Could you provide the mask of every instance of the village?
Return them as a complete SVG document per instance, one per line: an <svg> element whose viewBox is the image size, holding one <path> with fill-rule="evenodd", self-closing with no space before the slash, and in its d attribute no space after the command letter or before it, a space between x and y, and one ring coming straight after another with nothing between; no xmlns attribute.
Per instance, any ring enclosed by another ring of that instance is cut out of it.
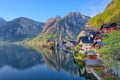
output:
<svg viewBox="0 0 120 80"><path fill-rule="evenodd" d="M88 73L93 74L98 80L102 80L103 77L104 79L104 77L109 75L110 77L111 75L111 79L116 77L116 73L111 69L106 69L106 66L103 64L105 64L102 57L103 55L100 54L96 51L99 50L103 45L104 47L104 43L102 41L102 37L105 36L109 35L110 32L116 30L118 30L117 25L116 23L113 23L109 24L103 24L100 29L101 30L98 30L94 28L93 28L89 26L91 25L87 24L80 33L78 37L78 40L76 41L69 41L63 46L67 47L65 49L66 51L70 51L71 53L70 49L72 48L72 50L73 56L75 60L79 65L79 62L83 61L85 63L85 67Z"/></svg>
<svg viewBox="0 0 120 80"><path fill-rule="evenodd" d="M96 29L92 27L88 24L84 27L78 36L77 40L69 40L65 42L62 42L62 49L67 52L73 55L75 62L77 62L77 64L81 64L81 62L84 64L86 69L89 74L93 74L98 80L102 80L105 76L111 76L111 80L112 78L116 78L117 75L112 69L106 68L105 62L104 62L102 57L105 56L100 54L96 51L99 50L103 45L104 47L104 43L101 41L103 40L102 37L105 36L109 35L111 31L118 30L119 30L117 24L115 23L111 23L109 24L103 24L100 29L101 30ZM49 46L50 49L54 49L55 46L59 47L58 41L53 40L48 43L47 47ZM41 46L46 47L46 45L43 45ZM80 66L81 68L81 65Z"/></svg>

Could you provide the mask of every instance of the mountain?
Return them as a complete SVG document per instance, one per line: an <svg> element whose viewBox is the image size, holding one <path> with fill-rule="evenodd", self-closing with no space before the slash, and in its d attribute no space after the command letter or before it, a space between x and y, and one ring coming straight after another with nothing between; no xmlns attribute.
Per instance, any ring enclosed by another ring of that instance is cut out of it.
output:
<svg viewBox="0 0 120 80"><path fill-rule="evenodd" d="M47 21L43 30L43 32L34 39L30 41L36 42L37 41L38 41L46 43L47 42L51 40L52 39L58 39L61 33L61 35L63 40L74 39L74 41L81 30L88 21L90 18L90 17L83 15L78 12L70 12L69 14L62 18L59 17L61 16L57 16L52 18Z"/></svg>
<svg viewBox="0 0 120 80"><path fill-rule="evenodd" d="M55 23L62 18L59 17L61 16L56 16L56 17L48 19L46 23L44 28L43 29L43 33L46 32L48 28L54 25L54 23Z"/></svg>
<svg viewBox="0 0 120 80"><path fill-rule="evenodd" d="M1 41L12 42L23 41L23 40L35 37L42 32L43 28L43 27L45 23L41 22L35 21L31 19L23 17L19 17L21 18L17 18L11 21L5 22L4 20L0 19L0 24L2 24L0 27L0 39Z"/></svg>
<svg viewBox="0 0 120 80"><path fill-rule="evenodd" d="M103 13L101 13L97 15L91 19L90 18L89 24L93 26L94 27L98 27L99 29L101 25L105 23L112 23L110 22L120 23L120 0L112 0L112 1L106 8Z"/></svg>
<svg viewBox="0 0 120 80"><path fill-rule="evenodd" d="M0 26L2 26L6 24L8 22L6 21L2 18L0 18Z"/></svg>

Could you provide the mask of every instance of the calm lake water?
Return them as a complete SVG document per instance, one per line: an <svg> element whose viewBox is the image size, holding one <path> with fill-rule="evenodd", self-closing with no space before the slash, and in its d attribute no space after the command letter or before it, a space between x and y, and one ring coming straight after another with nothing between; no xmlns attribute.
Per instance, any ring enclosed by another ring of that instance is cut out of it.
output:
<svg viewBox="0 0 120 80"><path fill-rule="evenodd" d="M0 46L0 80L86 80L85 77L85 76L80 75L80 69L74 62L70 54L62 52L58 52L58 50L54 52L50 50L38 48L35 49L27 47L12 45L3 45L5 46Z"/></svg>
<svg viewBox="0 0 120 80"><path fill-rule="evenodd" d="M93 76L86 73L84 66L83 67L76 65L71 55L72 54L66 53L64 52L59 50L53 51L43 48L37 47L32 48L28 47L13 45L3 45L5 46L0 46L0 80L95 80L95 78L93 78ZM111 62L111 67L120 77L120 62L113 61L109 61ZM79 64L82 65L82 63Z"/></svg>

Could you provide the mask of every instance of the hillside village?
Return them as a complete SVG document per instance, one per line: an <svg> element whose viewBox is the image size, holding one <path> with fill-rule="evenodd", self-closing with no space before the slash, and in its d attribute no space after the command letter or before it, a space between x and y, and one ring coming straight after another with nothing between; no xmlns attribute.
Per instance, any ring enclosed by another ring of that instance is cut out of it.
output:
<svg viewBox="0 0 120 80"><path fill-rule="evenodd" d="M110 75L110 76L115 78L117 74L117 72L116 74L113 70L109 69L106 69L106 65L105 67L104 62L102 56L105 56L100 54L96 51L99 50L103 45L104 47L104 44L102 40L103 40L102 37L105 36L109 35L112 32L110 31L114 31L118 30L118 27L116 23L113 23L109 24L103 24L100 29L100 30L93 28L88 24L86 25L80 33L78 37L78 44L73 44L76 42L74 41L68 41L64 46L67 48L64 50L69 50L67 51L71 50L71 46L73 51L73 55L74 57L76 62L79 63L81 61L85 62L85 65L87 72L96 76L98 80L100 80L105 77L105 76ZM100 73L97 73L98 72Z"/></svg>

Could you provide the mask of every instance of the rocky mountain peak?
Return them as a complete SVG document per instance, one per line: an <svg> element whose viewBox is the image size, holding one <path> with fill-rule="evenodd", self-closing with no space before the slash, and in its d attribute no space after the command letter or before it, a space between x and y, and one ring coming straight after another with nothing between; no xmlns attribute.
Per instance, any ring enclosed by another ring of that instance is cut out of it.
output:
<svg viewBox="0 0 120 80"><path fill-rule="evenodd" d="M79 16L86 16L78 12L71 12L66 15L70 17Z"/></svg>
<svg viewBox="0 0 120 80"><path fill-rule="evenodd" d="M89 20L91 18L89 17L84 15L78 12L71 12L64 17L66 18L70 18L79 19L77 18L81 19L85 19Z"/></svg>
<svg viewBox="0 0 120 80"><path fill-rule="evenodd" d="M28 18L23 17L19 17L19 18L14 19L11 21L6 21L6 25L5 23L4 26L2 22L0 22L0 40L9 42L20 41L30 38L36 37L36 36L42 32L43 28L43 27L45 24L46 23L36 21Z"/></svg>
<svg viewBox="0 0 120 80"><path fill-rule="evenodd" d="M32 19L24 17L20 17L18 18L17 18L11 21L20 22L30 22L28 23L35 22L39 22Z"/></svg>
<svg viewBox="0 0 120 80"><path fill-rule="evenodd" d="M63 40L76 39L77 37L77 36L81 30L83 28L90 18L91 17L85 16L83 15L78 12L70 12L69 14L62 18L58 17L60 16L54 17L52 18L47 21L44 28L42 33L36 37L33 41L37 40L42 42L46 42L50 40L51 39L58 39L60 35L59 33L62 33L62 38ZM59 20L56 20L57 19Z"/></svg>
<svg viewBox="0 0 120 80"><path fill-rule="evenodd" d="M74 15L83 15L78 12L71 12L67 15L73 16Z"/></svg>
<svg viewBox="0 0 120 80"><path fill-rule="evenodd" d="M5 19L1 18L0 19L0 23L2 21L7 21Z"/></svg>
<svg viewBox="0 0 120 80"><path fill-rule="evenodd" d="M43 33L47 31L48 28L52 26L57 22L62 19L61 18L58 14L57 16L56 16L52 18L48 19L43 30Z"/></svg>
<svg viewBox="0 0 120 80"><path fill-rule="evenodd" d="M61 19L62 18L58 15L53 18L57 20Z"/></svg>
<svg viewBox="0 0 120 80"><path fill-rule="evenodd" d="M60 20L62 18L58 15L54 17L53 17L49 19L48 19L46 23L48 22L57 21L55 20Z"/></svg>
<svg viewBox="0 0 120 80"><path fill-rule="evenodd" d="M8 22L2 18L0 18L0 26L2 26L6 24Z"/></svg>

